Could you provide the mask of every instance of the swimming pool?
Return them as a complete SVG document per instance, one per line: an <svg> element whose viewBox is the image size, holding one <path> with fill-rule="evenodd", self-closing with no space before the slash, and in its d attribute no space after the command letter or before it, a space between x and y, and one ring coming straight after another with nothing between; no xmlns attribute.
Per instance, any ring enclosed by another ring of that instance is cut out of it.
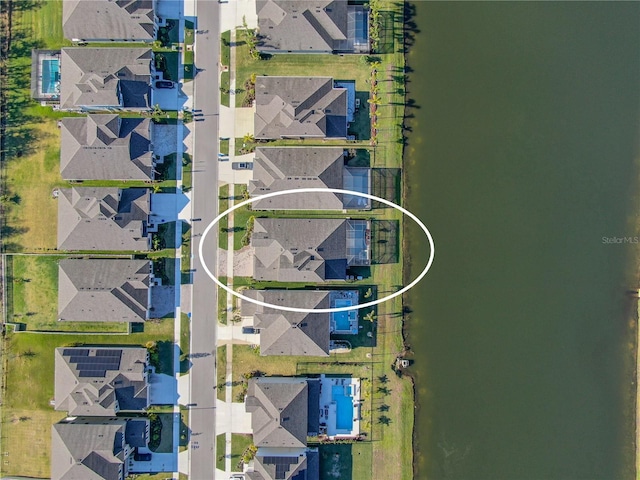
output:
<svg viewBox="0 0 640 480"><path fill-rule="evenodd" d="M60 79L59 70L59 59L47 59L42 61L42 93L47 94L53 94L58 92L58 87Z"/></svg>
<svg viewBox="0 0 640 480"><path fill-rule="evenodd" d="M353 406L352 397L345 395L345 387L341 385L334 385L332 388L332 398L336 405L336 429L339 430L351 431L353 427ZM350 387L346 387L350 390Z"/></svg>
<svg viewBox="0 0 640 480"><path fill-rule="evenodd" d="M355 311L332 312L332 319L334 323L334 330L337 331L351 332L351 322L356 319L357 312ZM353 305L352 299L336 299L334 303L334 308L338 308L345 307Z"/></svg>

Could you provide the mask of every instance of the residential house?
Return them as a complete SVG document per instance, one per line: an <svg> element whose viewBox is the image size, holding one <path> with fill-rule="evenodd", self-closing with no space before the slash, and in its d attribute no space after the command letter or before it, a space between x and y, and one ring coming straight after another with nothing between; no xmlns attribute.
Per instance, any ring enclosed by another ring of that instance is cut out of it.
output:
<svg viewBox="0 0 640 480"><path fill-rule="evenodd" d="M151 77L154 72L153 54L151 48L109 48L67 47L62 49L60 57L60 108L66 110L148 110L153 103L152 98Z"/></svg>
<svg viewBox="0 0 640 480"><path fill-rule="evenodd" d="M81 480L124 480L129 474L129 458L138 448L147 446L149 437L149 421L144 418L80 418L66 419L52 426L51 447L51 480Z"/></svg>
<svg viewBox="0 0 640 480"><path fill-rule="evenodd" d="M64 259L59 262L58 287L58 321L116 322L143 322L148 319L151 306L151 283L153 278L151 261L147 260L115 259Z"/></svg>
<svg viewBox="0 0 640 480"><path fill-rule="evenodd" d="M319 464L316 450L307 448L307 436L315 436L319 434L320 380L296 377L260 377L250 379L245 400L245 410L251 414L251 423L253 434L253 442L258 448L257 455L247 473L248 479L255 480L289 479L294 480L315 480L319 478Z"/></svg>
<svg viewBox="0 0 640 480"><path fill-rule="evenodd" d="M256 218L251 239L251 245L254 250L254 279L261 280L287 282L323 282L329 280L346 280L348 267L370 265L370 224L368 220Z"/></svg>
<svg viewBox="0 0 640 480"><path fill-rule="evenodd" d="M245 404L246 411L251 413L251 422L253 434L253 443L259 448L263 447L276 448L304 448L307 444L307 436L317 435L319 427L318 418L320 392L319 391L319 381L297 377L258 377L249 380Z"/></svg>
<svg viewBox="0 0 640 480"><path fill-rule="evenodd" d="M55 410L68 412L70 416L114 416L120 412L144 412L150 404L148 371L149 367L148 349L132 347L68 347L55 349Z"/></svg>
<svg viewBox="0 0 640 480"><path fill-rule="evenodd" d="M303 138L346 138L348 125L348 97L347 88L335 88L333 79L329 77L294 77L260 76L256 78L255 93L256 112L254 117L255 139Z"/></svg>
<svg viewBox="0 0 640 480"><path fill-rule="evenodd" d="M155 0L63 0L62 22L64 37L74 41L83 41L154 42L156 35Z"/></svg>
<svg viewBox="0 0 640 480"><path fill-rule="evenodd" d="M67 189L60 189L58 197L58 222L57 245L59 250L148 251L150 243L147 225L150 212L150 190L141 188L123 189L112 187L78 187Z"/></svg>
<svg viewBox="0 0 640 480"><path fill-rule="evenodd" d="M346 166L344 149L337 147L292 147L286 148L256 148L253 166L253 178L249 183L248 189L251 196L258 196L273 192L305 188L328 188L350 190L355 192L369 194L371 187L371 170L367 168ZM299 194L287 194L259 200L252 203L252 208L256 210L327 210L368 209L372 206L370 200L362 196L323 192L312 193L306 192Z"/></svg>
<svg viewBox="0 0 640 480"><path fill-rule="evenodd" d="M243 300L241 308L242 317L249 318L260 336L260 354L264 356L271 355L324 356L329 356L330 338L330 313L308 313L292 312L266 307ZM242 293L246 296L267 303L275 305L284 305L290 307L315 309L330 308L330 291L292 290L247 290Z"/></svg>
<svg viewBox="0 0 640 480"><path fill-rule="evenodd" d="M256 0L256 8L259 37L258 48L261 52L270 53L365 53L369 52L368 17L367 12L362 5L351 4L346 0Z"/></svg>
<svg viewBox="0 0 640 480"><path fill-rule="evenodd" d="M61 120L61 144L60 167L62 178L66 180L138 180L149 181L154 179L154 162L151 143L153 122L147 118L123 118L114 114L91 114L86 117L66 117Z"/></svg>

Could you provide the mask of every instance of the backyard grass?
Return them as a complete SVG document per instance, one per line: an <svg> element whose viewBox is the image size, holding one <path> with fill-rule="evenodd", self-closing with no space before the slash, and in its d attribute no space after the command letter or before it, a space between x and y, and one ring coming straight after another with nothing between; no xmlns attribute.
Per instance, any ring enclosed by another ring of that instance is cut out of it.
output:
<svg viewBox="0 0 640 480"><path fill-rule="evenodd" d="M217 394L217 399L225 402L226 388L226 382L227 346L223 345L218 347L216 351L217 359L217 376L216 380Z"/></svg>
<svg viewBox="0 0 640 480"><path fill-rule="evenodd" d="M245 451L248 447L252 445L252 435L238 434L233 433L231 440L231 470L235 472L243 472L243 465L242 456Z"/></svg>
<svg viewBox="0 0 640 480"><path fill-rule="evenodd" d="M2 414L2 464L0 469L3 475L19 475L24 477L43 478L50 478L51 426L66 417L66 413L54 411L51 407L45 410L38 410L19 408L11 408L3 407Z"/></svg>
<svg viewBox="0 0 640 480"><path fill-rule="evenodd" d="M63 46L70 46L72 42L64 38L62 27L62 0L48 0L44 2L23 2L22 8L14 10L14 31L23 32L26 34L25 39L36 41L38 45L37 48L57 49Z"/></svg>
<svg viewBox="0 0 640 480"><path fill-rule="evenodd" d="M226 250L228 247L228 216L222 217L219 222L219 248ZM225 184L219 188L219 212L221 213L225 211L229 208L229 184Z"/></svg>
<svg viewBox="0 0 640 480"><path fill-rule="evenodd" d="M8 304L8 321L23 324L26 330L79 332L116 332L127 333L129 324L110 322L57 322L58 288L58 262L65 257L59 256L33 256L11 255L7 257L7 276L10 283L8 290L9 299Z"/></svg>
<svg viewBox="0 0 640 480"><path fill-rule="evenodd" d="M33 140L24 146L29 148L21 158L9 158L6 164L6 193L16 199L8 205L8 211L5 216L6 225L4 233L5 251L14 252L33 252L54 250L57 245L56 233L57 229L57 201L52 195L54 188L64 185L59 173L60 134L55 121L43 119L24 127L32 129Z"/></svg>
<svg viewBox="0 0 640 480"><path fill-rule="evenodd" d="M2 452L9 452L8 456L2 458L8 462L2 465L2 474L7 475L15 475L50 478L50 426L67 415L63 412L56 412L50 404L54 394L54 349L57 347L77 345L130 345L143 346L150 340L171 342L173 332L173 323L170 319L159 322L147 322L144 326L144 332L119 336L97 335L52 335L21 333L8 333L5 338L4 346L5 350L6 395L3 399L2 418Z"/></svg>
<svg viewBox="0 0 640 480"><path fill-rule="evenodd" d="M226 442L226 438L225 434L221 434L216 436L216 469L225 471L225 460Z"/></svg>
<svg viewBox="0 0 640 480"><path fill-rule="evenodd" d="M320 478L327 479L371 480L372 476L371 471L373 458L372 453L373 448L371 443L354 443L352 444L322 444L319 446L320 464Z"/></svg>

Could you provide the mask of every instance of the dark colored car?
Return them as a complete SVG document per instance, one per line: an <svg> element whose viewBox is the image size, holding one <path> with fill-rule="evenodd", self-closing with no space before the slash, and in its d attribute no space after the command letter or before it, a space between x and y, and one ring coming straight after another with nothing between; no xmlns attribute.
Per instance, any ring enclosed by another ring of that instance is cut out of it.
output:
<svg viewBox="0 0 640 480"><path fill-rule="evenodd" d="M151 453L140 453L136 451L135 453L134 451L134 460L137 461L151 461L152 455Z"/></svg>
<svg viewBox="0 0 640 480"><path fill-rule="evenodd" d="M156 88L163 89L171 89L175 86L174 82L165 80L160 80L155 82L155 84Z"/></svg>

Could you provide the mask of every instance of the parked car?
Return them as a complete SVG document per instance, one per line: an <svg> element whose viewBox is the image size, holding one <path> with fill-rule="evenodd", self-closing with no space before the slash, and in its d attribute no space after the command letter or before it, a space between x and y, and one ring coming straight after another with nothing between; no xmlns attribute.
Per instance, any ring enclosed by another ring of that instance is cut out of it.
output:
<svg viewBox="0 0 640 480"><path fill-rule="evenodd" d="M156 88L163 89L171 89L175 87L175 83L171 81L165 80L160 80L155 82L155 84Z"/></svg>
<svg viewBox="0 0 640 480"><path fill-rule="evenodd" d="M253 168L253 163L251 162L233 162L232 165L232 169L237 170L252 170Z"/></svg>
<svg viewBox="0 0 640 480"><path fill-rule="evenodd" d="M151 461L152 455L151 453L141 453L136 451L135 453L134 451L134 460L137 461Z"/></svg>
<svg viewBox="0 0 640 480"><path fill-rule="evenodd" d="M229 156L226 154L222 153L218 153L218 161L227 161L229 160Z"/></svg>

